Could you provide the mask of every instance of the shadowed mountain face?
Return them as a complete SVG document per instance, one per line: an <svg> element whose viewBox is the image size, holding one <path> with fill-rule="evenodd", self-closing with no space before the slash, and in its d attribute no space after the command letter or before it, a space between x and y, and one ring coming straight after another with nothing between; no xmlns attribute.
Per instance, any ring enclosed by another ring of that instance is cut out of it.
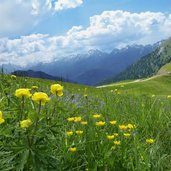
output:
<svg viewBox="0 0 171 171"><path fill-rule="evenodd" d="M18 70L11 73L12 74L13 74L17 76L30 77L35 78L39 78L53 80L67 82L73 82L75 81L68 80L61 77L53 76L52 76L41 71L35 71L29 70L25 71L21 70Z"/></svg>
<svg viewBox="0 0 171 171"><path fill-rule="evenodd" d="M116 82L122 80L126 80L143 78L151 76L155 74L157 74L158 71L162 72L162 68L161 71L160 68L171 61L171 38L167 40L162 42L160 46L154 51L148 54L140 59L135 63L131 65L125 70L116 76L112 77L112 78L105 81L104 83L109 83ZM167 65L163 68L167 70L168 67L170 67L169 63L167 67ZM170 71L171 70L167 71L170 72Z"/></svg>
<svg viewBox="0 0 171 171"><path fill-rule="evenodd" d="M60 60L53 61L52 63L40 63L35 66L31 67L32 70L38 71L42 71L54 76L60 76L67 79L73 80L78 83L83 84L92 85L96 85L97 83L112 77L116 75L124 70L130 65L134 63L138 60L143 56L146 55L151 52L155 49L157 45L149 45L145 46L139 45L134 45L118 50L120 49L115 49L110 53L105 53L98 50L91 50L86 54L80 54Z"/></svg>

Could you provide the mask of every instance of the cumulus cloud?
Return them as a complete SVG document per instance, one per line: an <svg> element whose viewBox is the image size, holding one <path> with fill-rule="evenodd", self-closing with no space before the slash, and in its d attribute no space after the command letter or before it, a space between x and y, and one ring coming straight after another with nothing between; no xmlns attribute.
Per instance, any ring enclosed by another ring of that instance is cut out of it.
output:
<svg viewBox="0 0 171 171"><path fill-rule="evenodd" d="M55 4L55 10L59 11L62 10L70 8L76 8L76 7L81 5L83 2L83 0L58 0Z"/></svg>
<svg viewBox="0 0 171 171"><path fill-rule="evenodd" d="M81 0L30 0L1 0L0 5L0 21L1 25L0 30L0 37L5 36L17 35L15 34L21 35L26 33L31 30L41 21L47 16L64 9L73 8L75 8L83 3L83 1Z"/></svg>
<svg viewBox="0 0 171 171"><path fill-rule="evenodd" d="M114 48L120 48L128 45L135 44L151 44L171 36L171 14L169 15L159 12L154 12L132 13L125 11L105 11L101 14L90 17L90 22L89 26L85 28L82 26L75 26L68 30L65 35L57 36L52 36L39 34L35 34L27 36L23 36L17 39L8 39L6 38L0 39L0 55L3 63L11 62L16 64L25 65L29 63L43 62L47 62L62 58L76 53L82 53L91 49L98 49L104 51L110 51Z"/></svg>

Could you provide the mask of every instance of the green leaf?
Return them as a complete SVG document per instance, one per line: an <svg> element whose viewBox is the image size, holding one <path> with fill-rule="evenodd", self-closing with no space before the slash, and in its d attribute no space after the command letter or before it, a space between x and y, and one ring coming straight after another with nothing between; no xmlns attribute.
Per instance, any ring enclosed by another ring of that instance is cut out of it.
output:
<svg viewBox="0 0 171 171"><path fill-rule="evenodd" d="M28 149L24 151L21 152L23 153L19 155L22 155L20 156L19 165L17 166L16 171L23 171L25 167L25 166L27 163L29 156L29 150Z"/></svg>

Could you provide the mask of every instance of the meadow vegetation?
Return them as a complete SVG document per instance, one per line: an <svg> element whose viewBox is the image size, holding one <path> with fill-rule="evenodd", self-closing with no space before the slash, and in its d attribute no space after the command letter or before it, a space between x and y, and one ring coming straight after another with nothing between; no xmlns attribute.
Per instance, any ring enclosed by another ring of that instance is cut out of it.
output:
<svg viewBox="0 0 171 171"><path fill-rule="evenodd" d="M171 99L169 87L165 94L154 87L149 89L145 88L138 83L136 83L140 90L134 92L129 85L122 85L104 88L95 88L81 85L43 80L40 79L20 78L13 76L2 74L0 76L0 170L5 171L33 171L97 171L123 171L127 170L134 171L164 171L171 170ZM165 79L168 84L170 83L169 79ZM155 84L154 79L152 85Z"/></svg>

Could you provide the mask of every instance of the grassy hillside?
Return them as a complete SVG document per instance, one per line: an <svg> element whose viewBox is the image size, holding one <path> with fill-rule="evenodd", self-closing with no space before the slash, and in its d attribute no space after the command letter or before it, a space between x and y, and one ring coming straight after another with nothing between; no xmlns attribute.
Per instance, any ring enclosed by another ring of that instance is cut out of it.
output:
<svg viewBox="0 0 171 171"><path fill-rule="evenodd" d="M0 170L5 171L80 171L88 170L93 171L111 171L116 170L120 171L145 170L149 171L164 170L171 170L171 133L170 129L171 117L171 104L170 97L166 98L166 93L170 94L169 88L171 83L170 76L157 77L148 81L132 83L125 82L124 88L122 85L100 89L73 84L50 81L40 79L22 78L18 78L8 75L0 75L0 160L1 158ZM164 96L152 96L141 95L145 92L164 95ZM64 85L63 91L59 84L53 91L49 88L56 83ZM130 94L135 91L135 94ZM44 94L39 93L44 92Z"/></svg>
<svg viewBox="0 0 171 171"><path fill-rule="evenodd" d="M117 82L115 81L134 79L145 78L156 74L160 69L162 66L170 62L171 60L171 38L161 43L161 45L153 52L143 57L137 62L129 67L124 71L118 75L111 79L106 81L106 83Z"/></svg>
<svg viewBox="0 0 171 171"><path fill-rule="evenodd" d="M170 90L171 84L171 75L169 74L165 75L159 75L151 77L144 79L132 80L128 81L124 81L112 84L101 86L100 87L108 90L119 89L117 90L121 92L119 93L136 94L141 94L154 95L152 94L159 95L166 95L171 94L171 88Z"/></svg>
<svg viewBox="0 0 171 171"><path fill-rule="evenodd" d="M171 72L171 63L168 63L166 64L160 68L160 69L157 74L167 74Z"/></svg>

